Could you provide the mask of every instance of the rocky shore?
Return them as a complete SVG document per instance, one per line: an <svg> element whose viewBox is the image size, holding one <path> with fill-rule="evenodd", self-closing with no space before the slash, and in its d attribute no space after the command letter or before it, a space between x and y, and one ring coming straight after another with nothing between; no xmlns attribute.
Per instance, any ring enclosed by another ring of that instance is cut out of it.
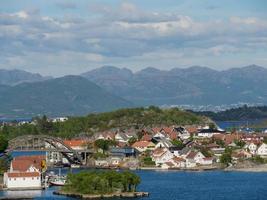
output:
<svg viewBox="0 0 267 200"><path fill-rule="evenodd" d="M262 165L246 166L233 166L226 168L225 167L225 171L233 171L248 172L267 172L267 164L260 164Z"/></svg>
<svg viewBox="0 0 267 200"><path fill-rule="evenodd" d="M94 199L111 198L128 198L145 197L149 196L149 193L147 192L124 192L120 193L102 194L96 195L82 194L78 194L72 193L61 191L56 191L52 193L56 195L61 195L75 198L84 199L89 199L87 200Z"/></svg>

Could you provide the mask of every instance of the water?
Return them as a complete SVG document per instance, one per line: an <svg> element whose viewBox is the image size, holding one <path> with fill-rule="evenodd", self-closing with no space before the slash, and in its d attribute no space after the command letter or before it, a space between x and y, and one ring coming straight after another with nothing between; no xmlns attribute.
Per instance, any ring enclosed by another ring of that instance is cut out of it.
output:
<svg viewBox="0 0 267 200"><path fill-rule="evenodd" d="M167 171L136 171L137 174L141 176L142 182L138 188L139 191L145 191L150 193L150 197L146 197L143 199L152 200L216 200L256 200L267 199L267 173L230 172L217 171L201 172L189 172ZM48 190L31 192L31 190L23 193L28 196L32 195L36 197L35 199L66 199L71 200L72 198L67 197L55 196L51 193L59 188L49 188ZM5 192L0 192L0 195L16 195L17 192ZM120 199L112 199L116 200Z"/></svg>

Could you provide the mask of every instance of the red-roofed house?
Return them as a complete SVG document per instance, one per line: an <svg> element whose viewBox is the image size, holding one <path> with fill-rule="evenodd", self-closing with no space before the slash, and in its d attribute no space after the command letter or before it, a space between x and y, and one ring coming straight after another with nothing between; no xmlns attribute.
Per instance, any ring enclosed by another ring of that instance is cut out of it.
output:
<svg viewBox="0 0 267 200"><path fill-rule="evenodd" d="M136 149L140 152L145 152L147 150L154 150L155 148L155 144L151 142L147 141L138 141L136 142L131 146Z"/></svg>
<svg viewBox="0 0 267 200"><path fill-rule="evenodd" d="M70 147L75 150L83 150L87 149L87 147L88 141L86 140L77 139L73 139L71 140L64 140L64 144Z"/></svg>
<svg viewBox="0 0 267 200"><path fill-rule="evenodd" d="M22 157L18 157L13 160L12 161L10 165L10 170L4 174L4 185L9 189L19 189L28 188L33 189L37 188L40 189L41 187L41 163L44 157L45 156L39 156L41 157L35 156L24 156Z"/></svg>

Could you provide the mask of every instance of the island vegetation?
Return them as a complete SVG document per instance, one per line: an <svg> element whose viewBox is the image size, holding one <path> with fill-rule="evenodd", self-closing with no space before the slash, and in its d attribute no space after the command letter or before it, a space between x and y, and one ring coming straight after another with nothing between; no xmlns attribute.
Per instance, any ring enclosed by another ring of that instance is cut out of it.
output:
<svg viewBox="0 0 267 200"><path fill-rule="evenodd" d="M242 107L229 109L224 111L218 112L205 111L203 112L193 112L196 114L205 116L210 118L216 121L232 121L249 120L262 119L266 119L267 117L267 106L262 106L250 107L246 105L245 105Z"/></svg>
<svg viewBox="0 0 267 200"><path fill-rule="evenodd" d="M61 189L65 192L75 194L90 194L94 195L103 194L119 193L128 192L136 192L137 186L141 183L140 177L132 172L128 171L118 172L111 170L107 171L83 171L76 174L67 174L67 181L66 185Z"/></svg>
<svg viewBox="0 0 267 200"><path fill-rule="evenodd" d="M0 131L0 134L3 134L6 138L11 139L21 135L38 134L44 134L64 138L72 138L83 134L90 135L94 134L95 132L109 130L115 128L125 129L135 127L133 128L139 129L146 127L151 127L159 125L171 125L178 124L182 125L197 124L202 124L208 119L201 116L198 116L190 112L184 111L177 108L165 109L161 109L155 106L151 106L147 108L142 107L138 108L120 109L116 111L103 113L96 113L81 117L69 117L68 121L62 122L58 122L54 123L48 120L47 116L39 117L33 119L35 123L30 123L20 124L19 126L9 125L3 125Z"/></svg>

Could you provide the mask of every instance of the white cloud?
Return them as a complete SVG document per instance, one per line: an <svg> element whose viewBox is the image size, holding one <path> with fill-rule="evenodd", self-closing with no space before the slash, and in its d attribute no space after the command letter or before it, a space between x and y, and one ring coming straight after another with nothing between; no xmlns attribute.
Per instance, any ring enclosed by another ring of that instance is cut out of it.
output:
<svg viewBox="0 0 267 200"><path fill-rule="evenodd" d="M99 6L96 5L90 9L98 14L93 17L64 17L60 18L42 15L38 12L30 12L22 11L11 14L4 13L0 13L0 44L1 42L0 66L8 66L25 65L40 67L40 60L42 60L42 66L48 65L53 66L78 66L85 67L91 64L94 65L109 64L109 62L123 63L127 60L134 63L138 60L141 66L160 58L167 63L171 61L183 60L183 63L189 63L190 60L186 62L185 59L189 59L195 56L201 63L201 59L211 55L211 59L218 59L228 54L235 55L258 51L266 51L267 47L267 20L252 17L250 18L232 17L228 20L222 20L214 19L206 21L195 19L189 16L184 16L177 13L168 13L144 11L130 3L122 3L119 7Z"/></svg>

